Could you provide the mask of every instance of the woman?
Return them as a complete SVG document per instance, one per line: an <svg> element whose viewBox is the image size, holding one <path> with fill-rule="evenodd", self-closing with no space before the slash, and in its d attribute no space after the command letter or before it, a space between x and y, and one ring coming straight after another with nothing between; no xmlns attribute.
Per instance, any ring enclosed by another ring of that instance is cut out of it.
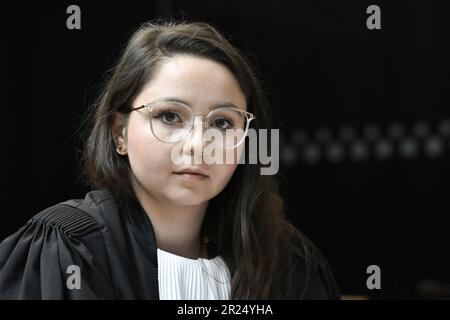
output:
<svg viewBox="0 0 450 320"><path fill-rule="evenodd" d="M272 128L270 110L259 83L246 58L213 28L206 23L165 22L143 24L133 35L109 78L99 99L86 118L87 129L83 158L85 176L93 189L84 199L75 199L57 204L40 212L23 227L0 244L0 298L9 299L339 299L338 289L328 264L315 245L285 220L282 203L274 177L260 174L261 165L248 165L235 161L242 155L248 130ZM213 150L232 154L233 163L202 163L206 147L212 144ZM232 142L227 146L215 145L204 136L205 130L213 130L220 135L231 132Z"/></svg>

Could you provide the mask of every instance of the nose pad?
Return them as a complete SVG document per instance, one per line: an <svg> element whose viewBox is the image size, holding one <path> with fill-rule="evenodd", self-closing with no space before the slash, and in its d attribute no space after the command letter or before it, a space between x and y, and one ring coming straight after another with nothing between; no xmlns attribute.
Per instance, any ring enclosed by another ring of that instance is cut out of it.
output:
<svg viewBox="0 0 450 320"><path fill-rule="evenodd" d="M203 139L204 133L206 127L205 122L199 115L198 119L194 116L193 120L193 124L186 137L184 142L183 151L186 154L194 154L195 158L201 159L203 153L204 143Z"/></svg>

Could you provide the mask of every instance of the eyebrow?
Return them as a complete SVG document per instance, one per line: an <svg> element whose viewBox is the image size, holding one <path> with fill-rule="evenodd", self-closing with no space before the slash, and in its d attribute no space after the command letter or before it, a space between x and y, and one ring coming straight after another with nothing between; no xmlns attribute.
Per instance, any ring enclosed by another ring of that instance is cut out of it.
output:
<svg viewBox="0 0 450 320"><path fill-rule="evenodd" d="M164 101L175 102L183 104L192 109L192 108L188 102L184 100L178 98L172 97L166 97L164 98L163 98L155 100L156 101ZM231 107L239 109L242 109L235 105L230 102L220 102L222 103L215 104L211 106L209 106L208 110L212 110L225 107Z"/></svg>

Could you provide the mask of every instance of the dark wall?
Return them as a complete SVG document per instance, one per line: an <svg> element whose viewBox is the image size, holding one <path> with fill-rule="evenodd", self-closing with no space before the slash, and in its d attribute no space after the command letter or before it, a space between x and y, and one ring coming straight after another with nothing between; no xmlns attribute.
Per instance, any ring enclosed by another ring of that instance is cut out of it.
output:
<svg viewBox="0 0 450 320"><path fill-rule="evenodd" d="M268 95L279 116L282 139L280 175L289 218L316 243L328 260L344 294L360 294L375 298L401 298L450 297L450 217L450 167L449 163L450 129L450 31L449 6L436 1L294 1L284 4L278 1L154 1L98 2L38 1L25 5L9 5L4 13L8 23L5 38L7 43L6 78L8 99L5 105L3 158L6 175L3 199L6 204L0 223L0 240L12 233L32 216L50 205L72 198L81 198L89 190L78 181L79 169L77 131L82 113L94 98L104 73L113 63L129 35L141 22L163 16L183 17L210 22L221 30L237 46L249 53L261 72ZM366 286L366 267L372 264L380 265L382 273L382 290L369 291ZM381 7L382 30L369 30L366 26L366 7L375 3ZM81 6L82 30L68 30L66 8L72 4Z"/></svg>

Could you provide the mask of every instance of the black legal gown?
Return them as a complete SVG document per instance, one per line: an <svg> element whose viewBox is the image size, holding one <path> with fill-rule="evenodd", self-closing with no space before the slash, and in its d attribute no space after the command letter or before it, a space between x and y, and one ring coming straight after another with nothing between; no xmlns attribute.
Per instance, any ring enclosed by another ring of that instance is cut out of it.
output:
<svg viewBox="0 0 450 320"><path fill-rule="evenodd" d="M151 221L138 201L124 201L116 199L107 189L89 191L84 199L73 199L57 204L38 213L16 232L0 243L0 299L159 299L157 259L157 246ZM306 299L340 299L338 288L328 263L314 245L312 256L312 271L304 297ZM81 279L78 283L73 279L74 275ZM80 267L75 273L71 266ZM215 255L211 252L210 259ZM299 277L306 276L299 273Z"/></svg>

